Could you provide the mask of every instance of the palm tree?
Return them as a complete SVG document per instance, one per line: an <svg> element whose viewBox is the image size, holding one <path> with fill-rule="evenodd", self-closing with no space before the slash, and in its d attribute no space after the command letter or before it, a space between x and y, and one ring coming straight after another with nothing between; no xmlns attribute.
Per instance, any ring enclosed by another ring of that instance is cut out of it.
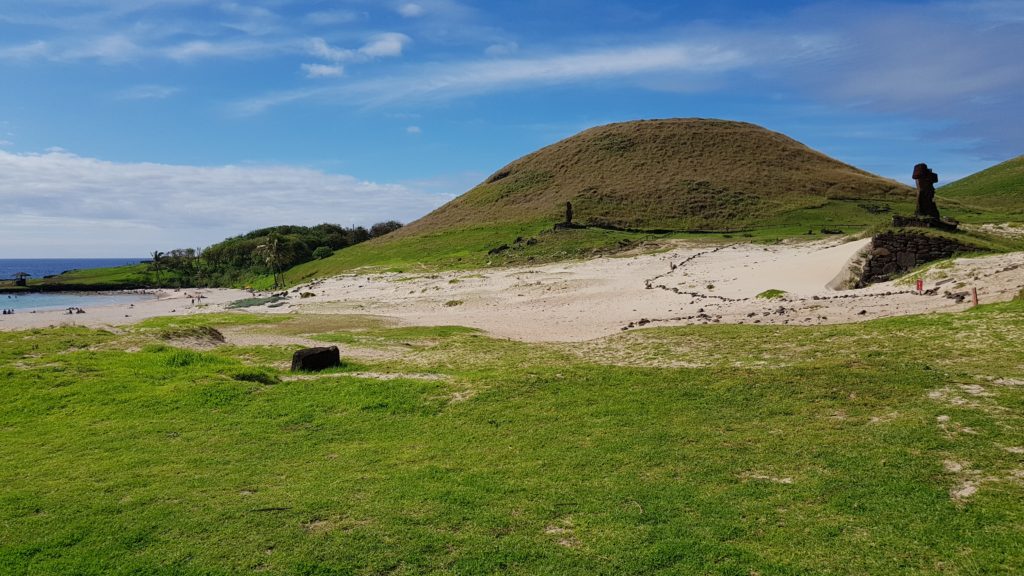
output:
<svg viewBox="0 0 1024 576"><path fill-rule="evenodd" d="M152 270L156 273L157 281L157 286L159 287L161 283L160 278L161 265L164 253L160 251L153 251L151 254L151 260L152 258L151 266Z"/></svg>
<svg viewBox="0 0 1024 576"><path fill-rule="evenodd" d="M267 238L266 242L257 246L256 253L261 256L272 273L274 281L274 287L277 288L283 283L280 277L281 247L278 235L272 233Z"/></svg>

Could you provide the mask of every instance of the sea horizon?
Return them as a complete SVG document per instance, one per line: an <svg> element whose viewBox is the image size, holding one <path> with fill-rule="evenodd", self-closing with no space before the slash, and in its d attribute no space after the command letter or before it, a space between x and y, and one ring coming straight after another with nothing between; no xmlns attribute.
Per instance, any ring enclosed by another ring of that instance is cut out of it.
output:
<svg viewBox="0 0 1024 576"><path fill-rule="evenodd" d="M0 258L0 280L12 279L16 273L25 273L36 279L59 274L70 270L81 269L103 268L136 264L148 258L142 257L116 257L112 258Z"/></svg>

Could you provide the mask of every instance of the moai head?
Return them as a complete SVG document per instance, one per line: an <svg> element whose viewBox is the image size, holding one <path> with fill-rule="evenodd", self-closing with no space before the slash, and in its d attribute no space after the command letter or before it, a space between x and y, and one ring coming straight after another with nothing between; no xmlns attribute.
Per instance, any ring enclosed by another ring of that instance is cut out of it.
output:
<svg viewBox="0 0 1024 576"><path fill-rule="evenodd" d="M937 174L930 170L926 163L920 163L914 166L913 178L917 183L919 188L922 188L931 186L938 182Z"/></svg>

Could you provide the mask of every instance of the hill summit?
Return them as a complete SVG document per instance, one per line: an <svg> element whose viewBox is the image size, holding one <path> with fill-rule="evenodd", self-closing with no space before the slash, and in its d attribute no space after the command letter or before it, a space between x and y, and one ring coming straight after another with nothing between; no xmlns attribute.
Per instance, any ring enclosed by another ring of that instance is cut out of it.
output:
<svg viewBox="0 0 1024 576"><path fill-rule="evenodd" d="M566 201L573 203L576 223L613 228L652 230L731 230L764 225L788 213L820 208L833 201L906 201L914 198L912 188L839 162L788 137L750 123L707 119L665 119L624 122L592 128L513 161L461 196L401 230L396 236L418 235L499 223L556 222L561 219Z"/></svg>

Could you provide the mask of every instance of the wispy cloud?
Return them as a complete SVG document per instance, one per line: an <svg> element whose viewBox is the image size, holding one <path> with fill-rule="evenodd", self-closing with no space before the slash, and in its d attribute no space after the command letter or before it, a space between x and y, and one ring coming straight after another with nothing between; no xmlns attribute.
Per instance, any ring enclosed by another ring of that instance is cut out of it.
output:
<svg viewBox="0 0 1024 576"><path fill-rule="evenodd" d="M13 253L29 254L36 249L32 243L41 238L59 239L63 247L99 240L122 253L213 243L224 237L259 227L284 223L311 224L328 221L346 224L366 224L385 219L413 220L451 198L446 195L431 194L405 185L368 182L346 175L330 174L306 168L285 166L233 166L205 167L148 163L117 163L79 156L56 148L41 154L15 154L0 150L0 203L11 208L5 212L5 225L0 231L0 244ZM90 247L92 253L103 252L97 247Z"/></svg>
<svg viewBox="0 0 1024 576"><path fill-rule="evenodd" d="M335 97L362 105L377 105L399 101L420 101L429 99L452 98L507 89L522 89L540 85L564 84L589 80L625 77L669 71L698 73L719 73L750 65L755 59L740 50L711 43L666 43L653 45L604 49L534 58L472 60L460 62L428 64L409 69L405 75L385 77L349 84L331 89L298 90L266 95L236 103L236 111L247 114L258 113L278 105L313 98Z"/></svg>
<svg viewBox="0 0 1024 576"><path fill-rule="evenodd" d="M410 2L400 4L397 8L397 12L402 16L408 18L413 18L421 16L426 12L423 6L419 4Z"/></svg>
<svg viewBox="0 0 1024 576"><path fill-rule="evenodd" d="M383 58L401 56L405 46L411 42L411 38L401 33L390 32L372 35L359 49L350 49L333 46L323 39L318 37L309 39L306 43L307 50L310 55L332 62L339 62L356 60L363 61L379 58Z"/></svg>
<svg viewBox="0 0 1024 576"><path fill-rule="evenodd" d="M339 77L344 75L344 67L340 65L308 64L302 64L301 68L309 78L320 78Z"/></svg>
<svg viewBox="0 0 1024 576"><path fill-rule="evenodd" d="M47 57L50 53L50 45L44 41L38 40L22 44L0 47L0 60L17 61L28 61Z"/></svg>
<svg viewBox="0 0 1024 576"><path fill-rule="evenodd" d="M73 42L59 45L48 41L38 40L19 45L0 47L0 60L21 61L47 60L58 62L70 62L86 60L94 60L110 64L119 64L135 60L147 53L145 49L125 34L110 34L99 36L77 39Z"/></svg>
<svg viewBox="0 0 1024 576"><path fill-rule="evenodd" d="M317 11L306 14L304 19L309 23L318 26L333 26L355 22L366 18L367 14L348 10L331 10L329 11Z"/></svg>
<svg viewBox="0 0 1024 576"><path fill-rule="evenodd" d="M334 62L338 62L352 59L355 55L355 51L331 46L327 41L322 38L310 38L307 43L307 48L310 55Z"/></svg>
<svg viewBox="0 0 1024 576"><path fill-rule="evenodd" d="M930 136L975 143L975 149L998 160L1024 149L1024 135L1009 118L1024 114L1024 70L1019 63L1019 54L1024 53L1024 3L993 2L947 3L925 12L914 6L878 5L869 10L856 9L841 10L823 5L803 12L789 26L830 31L833 47L824 58L776 69L781 84L797 89L815 101L878 113L895 114L935 123Z"/></svg>
<svg viewBox="0 0 1024 576"><path fill-rule="evenodd" d="M518 43L511 41L501 42L489 45L485 50L486 55L496 57L510 55L518 51L519 47Z"/></svg>
<svg viewBox="0 0 1024 576"><path fill-rule="evenodd" d="M218 5L220 10L232 18L224 23L225 27L256 36L260 36L282 31L282 23L279 15L267 8L261 6L245 5L234 2L225 2Z"/></svg>
<svg viewBox="0 0 1024 576"><path fill-rule="evenodd" d="M363 46L359 49L359 53L363 55L371 58L392 57L401 56L405 46L411 42L411 38L405 34L399 33L383 33L374 36Z"/></svg>
<svg viewBox="0 0 1024 576"><path fill-rule="evenodd" d="M159 52L166 57L178 61L190 61L209 58L236 58L243 57L250 58L275 53L294 50L294 43L290 42L266 41L243 39L244 40L221 41L212 41L200 40L190 41L167 47Z"/></svg>
<svg viewBox="0 0 1024 576"><path fill-rule="evenodd" d="M151 84L134 86L120 92L116 95L118 99L125 100L159 100L168 98L181 92L181 88L173 86L153 85Z"/></svg>

